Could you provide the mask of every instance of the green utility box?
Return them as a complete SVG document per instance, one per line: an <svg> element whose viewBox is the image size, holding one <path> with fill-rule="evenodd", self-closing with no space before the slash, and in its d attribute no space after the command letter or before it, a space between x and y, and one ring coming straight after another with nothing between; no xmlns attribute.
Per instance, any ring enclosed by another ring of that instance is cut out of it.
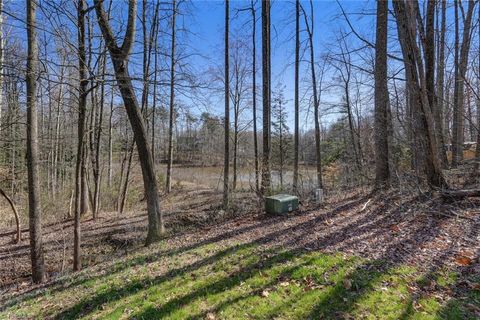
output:
<svg viewBox="0 0 480 320"><path fill-rule="evenodd" d="M272 196L265 198L265 209L267 213L274 214L282 214L286 213L291 212L298 209L298 197L286 194L280 194Z"/></svg>

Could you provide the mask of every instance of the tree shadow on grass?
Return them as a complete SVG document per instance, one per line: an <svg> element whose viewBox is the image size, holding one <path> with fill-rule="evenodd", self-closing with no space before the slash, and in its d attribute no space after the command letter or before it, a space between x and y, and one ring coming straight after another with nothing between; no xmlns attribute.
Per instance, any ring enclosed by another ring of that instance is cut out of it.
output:
<svg viewBox="0 0 480 320"><path fill-rule="evenodd" d="M302 318L336 318L356 312L359 303L377 289L379 282L418 253L423 245L427 244L438 236L442 223L450 218L443 217L430 220L422 220L412 228L407 237L392 240L386 244L381 257L352 266L344 276L328 286L315 300L312 306ZM255 237L244 244L228 248L184 267L171 270L165 274L154 278L141 279L124 285L109 288L83 300L71 307L51 316L57 319L69 319L89 315L101 307L133 299L140 292L149 292L149 288L175 285L174 279L185 278L191 273L203 268L212 268L241 250L250 250L260 244L275 244L281 236L287 233L294 233L292 243L307 237L312 231L309 226L317 224L363 202L365 198L360 198L345 205L303 222L287 227L282 227ZM269 256L263 261L248 263L237 270L219 278L170 299L160 300L155 304L146 306L134 315L138 318L163 318L197 301L233 290L247 280L270 268L286 263L290 260L301 255L303 251L294 250ZM391 218L393 223L399 208L391 208L386 212L379 212L385 208L379 208L350 221L334 232L323 234L310 243L306 243L304 247L322 248L330 244L341 244L345 246L351 237L356 234L365 235L364 239L375 238ZM118 273L136 265L142 265L156 260L175 256L206 245L213 244L237 235L253 233L269 224L281 223L282 219L277 218L264 220L240 229L226 231L198 242L174 249L164 250L134 258L122 265L108 271L108 275ZM230 298L225 298L197 314L190 316L194 318L206 316L207 312L220 312L243 303L253 295L257 295L270 286L275 286L279 279L273 279L246 294L234 295ZM299 305L304 296L298 293L283 300L281 304L273 304L260 316L270 318L287 313L288 309ZM415 297L409 296L401 304L403 311L399 314L400 318L407 319L412 316ZM106 274L72 282L68 288L88 280L102 278ZM444 307L440 314L454 314L450 311L454 306L453 302ZM349 289L341 281L345 278L352 283L353 289ZM405 243L415 243L417 247L405 251ZM294 273L298 267L284 269L284 274ZM470 230L473 235L478 234L478 230ZM372 227L372 221L378 224L377 228ZM451 250L447 250L444 258L449 255ZM124 306L120 306L120 312L124 312ZM63 292L65 287L57 289Z"/></svg>
<svg viewBox="0 0 480 320"><path fill-rule="evenodd" d="M425 221L416 227L414 231L409 233L409 237L391 243L385 248L383 256L373 261L359 266L346 277L353 283L357 283L363 279L368 278L369 280L360 284L361 289L345 299L339 304L332 303L332 301L338 301L345 295L345 288L338 285L331 292L328 296L318 302L307 318L335 319L338 316L351 313L356 308L356 304L372 290L374 285L382 278L382 276L391 272L396 268L401 266L410 259L415 259L415 255L419 253L423 246L432 241L438 236L443 222L453 218L443 216L432 220ZM475 319L472 317L458 312L458 300L455 299L436 311L436 317L448 319ZM415 308L414 304L418 298L411 295L403 305L404 311L399 315L398 319L410 319L415 312ZM430 270L422 276L430 279L437 272L441 262L449 258L456 251L451 248L444 251L446 252L437 258L438 264L433 264ZM411 250L405 250L404 244L409 242L414 242L417 246ZM475 224L470 231L471 235L478 235L478 224ZM480 304L480 297L477 293L476 299L477 309ZM365 278L365 270L373 269L377 271L369 273ZM451 245L454 246L459 244L452 240ZM452 290L458 283L458 282L451 286ZM322 243L328 239L320 239ZM380 270L374 265L381 266Z"/></svg>
<svg viewBox="0 0 480 320"><path fill-rule="evenodd" d="M17 295L0 298L0 312L14 305L26 300L35 298L44 293L44 289L48 288L51 295L58 292L67 290L72 287L82 285L89 281L94 281L103 278L107 274L116 274L133 267L147 264L160 259L171 257L199 248L205 245L217 243L221 241L241 234L250 232L264 227L269 224L269 220L263 221L257 223L233 230L229 230L212 237L176 248L168 249L156 249L153 253L141 254L120 263L113 264L102 269L102 272L93 272L89 269L85 269L78 273L73 275L73 280L71 275L65 276L36 287Z"/></svg>
<svg viewBox="0 0 480 320"><path fill-rule="evenodd" d="M273 224L280 223L288 220L288 217L276 216L265 216L260 218L256 223L239 228L235 228L197 242L176 248L164 250L159 250L153 253L137 256L119 264L112 265L98 275L91 276L90 270L80 272L73 276L72 282L72 276L63 277L47 283L39 287L35 287L18 295L10 296L4 298L0 298L0 311L4 310L11 306L26 300L34 298L42 294L44 289L48 287L51 294L66 290L74 286L81 285L88 281L94 281L105 276L105 274L110 274L119 273L127 269L132 267L149 263L159 259L170 257L195 249L208 244L212 244L244 234L254 233ZM259 243L270 243L287 232L301 231L308 226L333 217L342 212L363 203L366 199L364 195L360 195L356 198L351 198L348 202L333 209L318 217L292 227L281 228L278 230L259 237L256 241ZM221 228L227 223L218 223L215 228Z"/></svg>
<svg viewBox="0 0 480 320"><path fill-rule="evenodd" d="M97 294L90 298L86 299L54 316L55 319L72 319L87 315L94 310L106 303L120 299L136 293L140 290L165 283L175 278L184 276L205 266L217 263L222 259L230 256L239 250L244 250L255 247L253 244L244 244L242 245L232 246L209 257L198 261L181 268L171 270L164 274L153 279L147 278L137 281L132 282L125 286L116 287L112 287L99 294Z"/></svg>
<svg viewBox="0 0 480 320"><path fill-rule="evenodd" d="M431 293L431 288L451 293L451 299L438 311L439 317L446 319L476 319L480 318L480 290L474 287L480 283L480 260L470 265L458 265L454 271L442 269L444 262L459 254L462 248L459 241L450 241L448 247L443 250L443 253L435 258L435 263L432 263L430 267L421 277L418 281L423 283L424 291L422 294L428 297ZM470 230L464 230L465 234L464 237L470 239L477 239L479 234L480 224L476 223L471 225ZM414 305L415 301L412 298L407 308L399 319L410 319L414 312ZM480 247L478 247L474 255L478 257Z"/></svg>
<svg viewBox="0 0 480 320"><path fill-rule="evenodd" d="M180 276L212 263L218 263L218 259L227 256L236 250L228 249L209 258L179 270L174 270L152 281L150 280L146 283L138 282L130 284L127 286L110 290L81 303L59 314L57 318L74 318L83 315L87 312L94 310L112 299L117 300L121 298L135 293L145 287L159 284L170 280L172 276ZM243 269L233 276L217 281L191 293L169 301L159 308L155 307L149 307L140 314L138 318L146 318L154 314L158 317L166 316L174 310L186 305L196 299L207 294L216 293L227 290L237 285L242 281L251 277L259 271L259 268L252 268ZM312 312L311 317L320 314L325 310L330 314L335 314L339 312L349 312L355 301L361 295L360 293L344 302L344 297L346 293L342 285L338 283L330 292L327 298L318 303ZM373 283L384 273L379 271L374 267L378 264L378 260L358 267L348 275L350 279L365 291L371 290ZM280 230L269 234L248 244L242 245L242 247L249 247L258 243L272 241L276 234L285 232L287 230ZM357 227L361 227L362 224L358 225L353 223L344 227L340 232ZM272 259L263 263L261 267L270 266L274 263L278 263L278 260ZM341 303L332 304L331 301L340 301ZM369 279L365 284L365 279Z"/></svg>

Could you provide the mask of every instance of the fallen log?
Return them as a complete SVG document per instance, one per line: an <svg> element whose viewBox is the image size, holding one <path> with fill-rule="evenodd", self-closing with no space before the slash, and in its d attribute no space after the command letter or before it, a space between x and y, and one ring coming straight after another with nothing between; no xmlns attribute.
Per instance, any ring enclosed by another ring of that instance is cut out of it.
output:
<svg viewBox="0 0 480 320"><path fill-rule="evenodd" d="M441 196L445 198L456 198L475 197L480 197L480 189L465 189L463 190L450 190L441 192Z"/></svg>

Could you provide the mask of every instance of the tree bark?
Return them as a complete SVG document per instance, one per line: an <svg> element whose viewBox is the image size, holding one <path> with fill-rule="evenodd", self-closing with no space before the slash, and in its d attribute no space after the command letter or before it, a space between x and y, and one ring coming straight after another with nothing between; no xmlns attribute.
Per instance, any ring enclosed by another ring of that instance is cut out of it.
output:
<svg viewBox="0 0 480 320"><path fill-rule="evenodd" d="M459 164L463 159L464 127L464 114L465 110L464 101L465 79L468 61L468 57L470 46L470 31L475 1L468 1L468 11L463 26L463 31L461 47L458 55L459 38L458 31L458 7L462 5L462 4L455 0L456 24L456 38L455 42L456 62L454 108L452 152L452 165L455 166Z"/></svg>
<svg viewBox="0 0 480 320"><path fill-rule="evenodd" d="M375 127L374 131L375 145L375 187L380 189L389 187L390 180L389 155L388 130L389 130L388 115L389 101L387 79L387 48L388 26L388 2L381 0L377 2L375 60L375 68L374 72L375 84Z"/></svg>
<svg viewBox="0 0 480 320"><path fill-rule="evenodd" d="M42 232L42 220L40 200L40 192L38 166L38 130L36 100L36 87L38 63L38 49L36 37L36 3L32 0L27 0L26 12L27 16L27 39L28 47L26 80L27 100L27 164L28 186L29 220L30 250L32 269L32 279L34 283L39 283L43 282L45 277Z"/></svg>
<svg viewBox="0 0 480 320"><path fill-rule="evenodd" d="M159 13L160 1L157 1L155 12L155 18L156 16L155 24L155 28L153 33L154 45L153 43L154 49L154 73L153 96L152 114L151 125L151 134L152 156L153 162L155 165L155 156L156 152L155 141L155 122L156 118L157 98L157 91L158 83L157 85L158 73L158 38L159 30L160 22L159 24L160 18L158 17Z"/></svg>
<svg viewBox="0 0 480 320"><path fill-rule="evenodd" d="M254 6L254 2L255 1L251 0L251 6L250 8L252 16L252 103L253 129L254 155L255 177L255 186L257 193L260 189L259 180L260 182L258 147L257 126L257 122L256 85L256 11Z"/></svg>
<svg viewBox="0 0 480 320"><path fill-rule="evenodd" d="M270 190L271 183L270 178L270 131L271 103L270 60L270 0L264 0L262 3L262 92L263 114L263 144L262 167L262 173L261 194L266 195Z"/></svg>
<svg viewBox="0 0 480 320"><path fill-rule="evenodd" d="M78 19L77 23L78 31L78 52L79 74L79 95L78 108L79 112L78 119L78 138L75 181L75 202L74 225L74 251L73 268L76 272L81 269L81 228L80 221L82 213L84 213L83 198L84 191L83 189L84 181L82 172L85 170L84 163L85 163L84 156L85 149L84 142L85 132L87 88L88 84L86 59L85 38L85 4L84 0L78 0Z"/></svg>
<svg viewBox="0 0 480 320"><path fill-rule="evenodd" d="M112 176L113 172L112 168L113 156L113 141L112 136L113 132L113 122L114 98L113 85L111 88L110 113L109 114L108 139L108 187L110 188L112 185Z"/></svg>
<svg viewBox="0 0 480 320"><path fill-rule="evenodd" d="M314 107L313 105L314 112L315 134L315 150L316 154L317 186L319 189L323 189L322 172L321 145L320 137L319 106L319 99L317 89L317 83L315 67L315 61L313 41L314 29L314 17L313 2L314 1L310 0L310 9L311 13L310 22L309 24L306 13L304 11L304 16L306 28L308 36L310 57L311 80L312 84L313 95Z"/></svg>
<svg viewBox="0 0 480 320"><path fill-rule="evenodd" d="M136 0L129 0L128 19L126 34L122 46L118 46L102 6L102 0L94 0L95 7L100 28L109 50L112 62L114 67L116 79L122 96L129 120L133 130L141 167L147 204L148 220L148 232L146 242L147 245L159 240L164 231L163 216L160 207L160 201L151 150L149 146L143 118L141 113L128 70L128 58L133 44L135 31L136 7Z"/></svg>
<svg viewBox="0 0 480 320"><path fill-rule="evenodd" d="M0 195L1 195L6 199L10 206L14 214L16 225L16 235L15 239L16 243L20 243L21 241L21 229L19 215L15 205L12 199L5 193L3 189L0 188Z"/></svg>
<svg viewBox="0 0 480 320"><path fill-rule="evenodd" d="M295 41L295 83L294 102L295 106L294 143L294 148L293 189L294 193L298 193L298 187L299 165L299 100L299 71L300 61L299 63L300 55L300 1L296 0Z"/></svg>
<svg viewBox="0 0 480 320"><path fill-rule="evenodd" d="M166 183L166 191L168 194L171 190L171 180L173 161L173 137L174 115L175 110L174 107L174 101L175 89L174 85L175 81L175 33L176 7L176 2L177 1L173 0L172 17L172 27L171 50L171 54L170 77L170 92L169 115L169 120L168 143L168 151Z"/></svg>
<svg viewBox="0 0 480 320"><path fill-rule="evenodd" d="M421 122L419 124L424 132L425 146L425 153L424 157L425 163L424 169L429 185L433 187L445 187L446 183L443 176L439 159L434 127L434 120L426 89L426 79L421 54L416 42L417 30L415 23L416 17L414 4L400 0L394 0L393 3L395 14L396 14L398 35L401 46L406 72L409 77L407 84L409 95L414 95L413 106L418 113L413 115L413 118L420 118Z"/></svg>
<svg viewBox="0 0 480 320"><path fill-rule="evenodd" d="M438 42L438 50L437 55L438 59L437 64L437 101L434 112L437 141L439 145L439 157L441 162L442 168L446 168L448 164L445 147L444 130L444 124L443 126L444 117L445 97L444 90L445 82L444 84L445 74L445 47L446 25L446 0L440 0L441 4L441 21L440 34Z"/></svg>
<svg viewBox="0 0 480 320"><path fill-rule="evenodd" d="M225 105L224 124L224 164L223 199L223 205L224 209L227 209L229 205L229 164L230 160L229 149L229 144L230 136L229 138L230 124L230 108L229 103L230 99L229 94L229 0L225 0L225 36L224 34L225 47L224 51L225 57L225 74L224 79L225 83L224 94Z"/></svg>

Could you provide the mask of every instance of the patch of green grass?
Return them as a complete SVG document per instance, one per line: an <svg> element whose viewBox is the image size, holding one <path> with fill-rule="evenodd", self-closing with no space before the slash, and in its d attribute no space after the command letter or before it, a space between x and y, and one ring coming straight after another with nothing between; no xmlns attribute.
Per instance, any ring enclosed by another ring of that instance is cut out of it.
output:
<svg viewBox="0 0 480 320"><path fill-rule="evenodd" d="M254 244L235 244L215 243L181 250L175 249L169 250L160 245L149 248L150 252L136 255L125 261L113 264L105 275L92 275L83 280L75 279L66 285L50 289L37 296L28 297L0 313L0 318L111 319L198 319L206 318L225 319L336 319L344 317L374 319L473 319L474 315L464 300L460 299L443 302L434 295L419 295L411 292L411 286L428 286L432 280L441 288L453 286L457 280L456 274L444 270L422 278L414 268L406 266L388 267L384 261L371 261L339 254L324 254L317 252L292 251L265 249ZM479 307L480 297L478 292L470 292L468 303Z"/></svg>

